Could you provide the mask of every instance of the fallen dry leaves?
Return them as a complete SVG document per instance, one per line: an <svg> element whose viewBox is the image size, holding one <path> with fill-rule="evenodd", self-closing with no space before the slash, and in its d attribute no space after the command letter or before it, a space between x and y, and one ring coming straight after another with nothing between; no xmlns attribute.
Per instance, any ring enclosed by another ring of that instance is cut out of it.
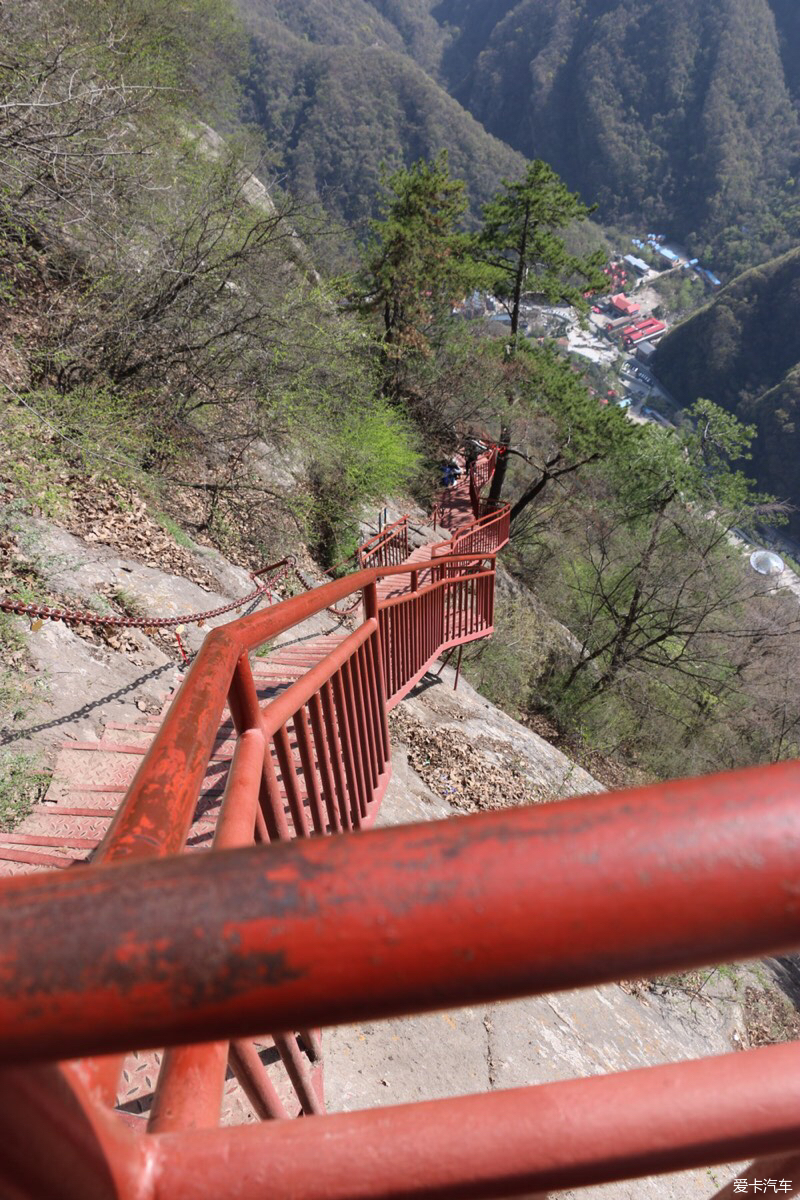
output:
<svg viewBox="0 0 800 1200"><path fill-rule="evenodd" d="M72 533L89 542L109 545L117 552L134 558L153 568L182 576L206 588L214 589L218 587L214 579L198 562L194 553L181 545L149 515L145 502L133 489L94 480L73 480L70 486L70 512L58 522Z"/></svg>
<svg viewBox="0 0 800 1200"><path fill-rule="evenodd" d="M553 798L545 789L535 786L517 767L494 762L482 754L464 734L452 729L427 725L399 707L391 714L390 721L393 735L407 748L410 765L430 789L459 811L470 812L502 809L515 806L542 803Z"/></svg>

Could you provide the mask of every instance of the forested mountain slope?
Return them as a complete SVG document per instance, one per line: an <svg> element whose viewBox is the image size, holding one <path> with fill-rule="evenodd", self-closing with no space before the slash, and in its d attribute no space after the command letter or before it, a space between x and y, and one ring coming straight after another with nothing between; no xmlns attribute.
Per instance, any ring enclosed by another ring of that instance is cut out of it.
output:
<svg viewBox="0 0 800 1200"><path fill-rule="evenodd" d="M349 216L361 209L379 158L411 157L448 145L456 169L482 195L485 173L512 170L515 162L447 101L446 90L493 135L526 156L545 158L586 200L599 202L599 220L660 225L729 272L789 249L800 232L796 178L800 137L796 104L800 75L800 16L793 0L463 0L344 0L332 7L319 0L238 0L259 42L259 63L252 79L259 117L282 152L291 178L321 188L355 184L361 200L338 207Z"/></svg>
<svg viewBox="0 0 800 1200"><path fill-rule="evenodd" d="M448 0L436 10L461 28L445 55L442 67L452 91L488 129L526 154L543 156L581 193L598 201L605 220L623 220L632 215L692 240L695 248L730 269L764 253L765 248L787 249L797 221L785 219L785 209L797 200L792 180L797 159L798 121L790 96L800 50L796 5L759 0L626 0L530 0L493 6L498 18L489 30L485 4ZM774 23L780 15L781 42Z"/></svg>
<svg viewBox="0 0 800 1200"><path fill-rule="evenodd" d="M305 197L321 198L326 208L353 225L373 213L380 188L381 163L393 168L448 149L453 175L466 179L475 210L494 193L502 176L519 177L525 164L521 155L489 134L407 53L401 33L367 4L356 0L335 9L313 3L289 6L248 4L248 18L253 35L253 63L247 85L254 113L293 188ZM421 37L425 24L408 28L408 37L425 61L440 39L427 40Z"/></svg>
<svg viewBox="0 0 800 1200"><path fill-rule="evenodd" d="M710 398L758 428L758 436L754 442L752 470L761 487L800 506L800 340L796 334L800 323L800 248L745 273L732 282L705 308L677 327L659 346L655 364L659 375L676 397L689 403L699 396ZM800 531L800 518L796 513L791 520L795 532Z"/></svg>

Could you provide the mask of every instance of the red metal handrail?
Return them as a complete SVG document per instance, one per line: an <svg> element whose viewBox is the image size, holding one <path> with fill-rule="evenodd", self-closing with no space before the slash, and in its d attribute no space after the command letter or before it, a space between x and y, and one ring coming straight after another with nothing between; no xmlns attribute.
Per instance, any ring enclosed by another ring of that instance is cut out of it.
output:
<svg viewBox="0 0 800 1200"><path fill-rule="evenodd" d="M497 552L508 543L510 535L510 505L503 503L489 508L487 503L487 511L468 524L458 529L449 540L434 545L431 549L432 556L439 556L454 552L476 554Z"/></svg>
<svg viewBox="0 0 800 1200"><path fill-rule="evenodd" d="M481 816L368 833L390 773L388 713L443 650L492 632L496 551L508 538L509 509L477 500L478 517L422 563L366 569L213 631L206 639L101 846L96 866L3 881L0 893L0 1112L0 1193L67 1200L232 1200L359 1200L512 1196L770 1154L790 1164L800 1137L800 1046L785 1046L691 1063L369 1113L322 1116L319 1070L309 1069L293 1033L271 1033L308 1121L289 1122L251 1040L264 1030L301 1029L302 1043L317 1055L314 1026L547 991L799 948L800 764L793 763ZM326 657L262 709L247 654L284 630L360 591L364 618ZM227 699L236 741L211 854L181 854ZM123 1126L111 1109L123 1051L167 1044L146 1137ZM228 1061L265 1126L215 1130ZM409 576L410 591L378 601L379 579ZM56 1065L51 1060L83 1054L100 1056Z"/></svg>
<svg viewBox="0 0 800 1200"><path fill-rule="evenodd" d="M236 729L261 728L271 708L259 709L247 654L297 624L361 590L368 618L377 616L376 582L383 577L410 575L418 569L416 564L359 571L212 631L205 640L141 766L97 854L101 861L179 853L186 841L194 806L213 747L227 697ZM416 595L416 604L423 604L426 591L441 586L444 570L462 569L491 556L466 554L437 558L434 569L439 577ZM404 688L413 674L399 650L393 662L398 688ZM462 586L458 574L446 580L446 587L457 592ZM273 816L272 837L278 837L279 815L264 813L268 823ZM392 701L392 690L384 693L384 702ZM483 636L488 636L493 629L487 624ZM450 635L442 639L449 645Z"/></svg>
<svg viewBox="0 0 800 1200"><path fill-rule="evenodd" d="M107 872L88 869L9 881L0 915L0 966L7 993L0 1009L0 1055L5 1063L250 1032L300 1018L331 1023L534 992L796 948L800 941L796 900L800 854L800 764L792 763L546 806L383 831L354 838L299 839L286 846L132 863ZM36 1069L0 1074L0 1103L13 1179L42 1178L58 1162L62 1185L13 1194L160 1200L217 1195L237 1200L262 1196L311 1198L517 1195L759 1155L793 1153L800 1135L800 1048L795 1044L714 1059L393 1110L315 1118L315 1124L136 1137L94 1106L71 1070ZM366 1160L353 1152L353 1141L380 1138L380 1152ZM80 959L65 931L84 928ZM207 897L202 923L186 897ZM408 1192L408 1155L412 1148L417 1190ZM87 910L104 916L87 924Z"/></svg>
<svg viewBox="0 0 800 1200"><path fill-rule="evenodd" d="M256 1031L264 1020L277 1027L292 1019L325 1024L581 986L793 950L800 942L796 895L800 857L800 763L794 762L614 793L589 795L558 803L382 830L357 838L300 838L282 846L173 857L163 862L133 862L111 870L84 868L6 881L0 918L1 965L7 985L0 1000L0 1062L111 1050ZM202 895L204 887L215 903L204 905L201 924L194 906L175 903L179 895ZM162 956L157 976L148 971L150 948L160 938ZM258 972L255 968L262 954L272 955L273 969ZM64 930L81 929L81 956ZM123 1023L114 996L132 1001ZM85 922L87 908L103 912L103 921ZM58 995L51 994L54 975L61 981ZM347 930L347 954L337 932ZM131 906L130 896L141 896L141 908Z"/></svg>
<svg viewBox="0 0 800 1200"><path fill-rule="evenodd" d="M359 565L363 568L401 565L409 555L408 534L408 515L403 515L360 546L358 553Z"/></svg>

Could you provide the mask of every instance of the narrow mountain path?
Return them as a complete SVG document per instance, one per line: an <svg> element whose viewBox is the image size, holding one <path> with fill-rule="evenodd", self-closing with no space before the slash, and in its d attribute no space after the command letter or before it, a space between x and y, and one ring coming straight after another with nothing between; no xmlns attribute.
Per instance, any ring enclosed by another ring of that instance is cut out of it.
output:
<svg viewBox="0 0 800 1200"><path fill-rule="evenodd" d="M163 696L162 712L133 722L108 722L100 738L84 741L66 741L60 746L50 786L42 803L11 833L0 832L0 877L88 863L102 840L170 706L177 688ZM252 667L258 695L263 707L343 642L349 633L332 630L305 638L294 630L295 640L275 647L264 657L252 656ZM229 711L224 709L214 751L198 799L186 850L190 851L210 847L233 751L233 728ZM432 545L443 540L474 519L466 476L457 484L443 492L439 505L443 527L440 537L413 550L404 561L411 564L429 562ZM411 576L393 576L379 582L378 595L381 600L411 591ZM429 582L430 572L422 570L418 578L418 587Z"/></svg>

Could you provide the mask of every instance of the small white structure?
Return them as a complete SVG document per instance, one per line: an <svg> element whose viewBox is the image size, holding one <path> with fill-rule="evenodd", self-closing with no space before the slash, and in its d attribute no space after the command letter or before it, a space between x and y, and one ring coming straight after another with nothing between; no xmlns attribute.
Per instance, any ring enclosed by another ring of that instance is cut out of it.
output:
<svg viewBox="0 0 800 1200"><path fill-rule="evenodd" d="M779 575L784 571L785 567L784 563L780 556L773 552L765 550L757 550L752 553L749 560L752 568L758 573L765 576L775 576Z"/></svg>

